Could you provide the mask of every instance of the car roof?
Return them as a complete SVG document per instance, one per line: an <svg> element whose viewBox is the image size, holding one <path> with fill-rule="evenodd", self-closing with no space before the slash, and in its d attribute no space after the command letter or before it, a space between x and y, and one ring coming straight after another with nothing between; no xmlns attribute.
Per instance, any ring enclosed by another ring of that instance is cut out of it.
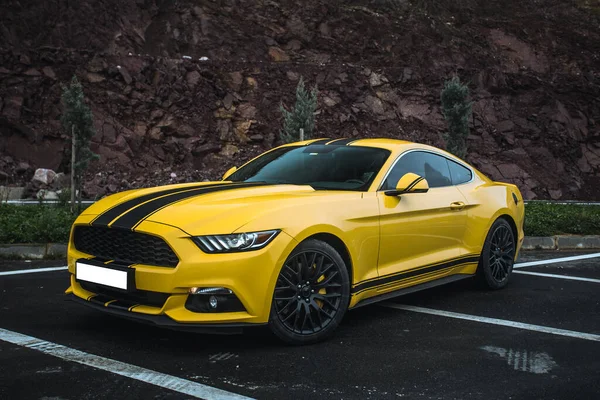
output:
<svg viewBox="0 0 600 400"><path fill-rule="evenodd" d="M321 138L317 139L313 139L287 144L292 146L318 144L321 145L338 145L359 146L378 147L394 151L403 146L417 144L412 142L403 140L387 138L340 138L336 139L330 138Z"/></svg>

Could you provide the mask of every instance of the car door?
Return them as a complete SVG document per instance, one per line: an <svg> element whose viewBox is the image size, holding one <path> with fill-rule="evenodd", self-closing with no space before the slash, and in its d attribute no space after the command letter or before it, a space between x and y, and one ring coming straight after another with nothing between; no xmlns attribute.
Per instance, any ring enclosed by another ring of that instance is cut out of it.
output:
<svg viewBox="0 0 600 400"><path fill-rule="evenodd" d="M461 243L465 233L467 219L466 200L460 191L453 185L447 159L441 155L426 151L413 151L402 154L390 171L377 194L380 208L380 247L378 263L378 272L380 276L401 273L414 269L457 258L460 254ZM400 178L409 171L427 179L430 189L425 193L412 193L395 196L385 195L384 190L393 189ZM428 272L435 276L435 267Z"/></svg>

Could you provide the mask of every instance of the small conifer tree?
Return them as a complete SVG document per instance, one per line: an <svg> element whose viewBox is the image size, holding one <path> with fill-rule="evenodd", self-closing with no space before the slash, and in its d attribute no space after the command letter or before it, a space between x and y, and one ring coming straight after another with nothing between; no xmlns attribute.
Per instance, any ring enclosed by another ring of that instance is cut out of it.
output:
<svg viewBox="0 0 600 400"><path fill-rule="evenodd" d="M81 206L81 190L83 177L90 161L98 159L98 155L92 152L90 148L90 142L95 132L91 110L85 103L83 90L82 86L74 75L69 86L63 86L63 92L61 97L63 104L64 110L61 121L64 130L71 138L71 210L75 213L75 198L77 193L78 207L78 211Z"/></svg>
<svg viewBox="0 0 600 400"><path fill-rule="evenodd" d="M453 77L452 79L445 82L441 95L442 113L448 125L448 131L444 136L446 143L446 150L455 155L461 158L465 158L467 151L467 138L469 134L469 120L472 110L472 102L468 101L469 93L468 85L463 85L458 77Z"/></svg>
<svg viewBox="0 0 600 400"><path fill-rule="evenodd" d="M301 139L305 140L311 137L315 127L315 112L317 108L317 99L318 91L315 85L310 92L305 87L303 79L301 77L296 89L296 101L294 107L289 111L281 104L280 109L284 118L284 122L283 129L279 132L283 142L288 143L297 141Z"/></svg>

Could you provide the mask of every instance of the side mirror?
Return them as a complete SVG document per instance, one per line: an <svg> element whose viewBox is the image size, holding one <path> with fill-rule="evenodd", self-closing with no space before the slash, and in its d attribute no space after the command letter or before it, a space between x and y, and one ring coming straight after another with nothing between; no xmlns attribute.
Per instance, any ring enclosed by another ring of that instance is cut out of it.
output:
<svg viewBox="0 0 600 400"><path fill-rule="evenodd" d="M237 167L233 166L235 167L233 167L226 171L222 178L223 182L225 180L237 170Z"/></svg>
<svg viewBox="0 0 600 400"><path fill-rule="evenodd" d="M426 193L429 189L428 183L426 179L416 174L412 173L407 173L397 182L395 190L390 190L383 192L388 196L398 196L403 194L416 193Z"/></svg>

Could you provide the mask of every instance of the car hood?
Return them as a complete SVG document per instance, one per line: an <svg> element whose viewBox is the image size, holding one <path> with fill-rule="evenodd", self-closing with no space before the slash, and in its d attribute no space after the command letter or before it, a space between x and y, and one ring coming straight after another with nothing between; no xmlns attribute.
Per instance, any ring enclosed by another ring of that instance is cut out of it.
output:
<svg viewBox="0 0 600 400"><path fill-rule="evenodd" d="M137 190L114 195L100 201L86 210L86 214L96 214L93 224L98 225L104 224L117 228L134 229L144 221L149 221L174 226L191 235L214 234L222 234L234 232L246 224L259 218L268 218L269 214L291 207L297 210L305 209L307 204L321 201L337 194L346 196L352 193L356 196L357 192L327 191L316 191L308 185L292 185L280 184L276 185L221 182L207 182L202 184L170 185L157 188ZM267 229L283 228L277 225L277 221L272 221L273 225Z"/></svg>

